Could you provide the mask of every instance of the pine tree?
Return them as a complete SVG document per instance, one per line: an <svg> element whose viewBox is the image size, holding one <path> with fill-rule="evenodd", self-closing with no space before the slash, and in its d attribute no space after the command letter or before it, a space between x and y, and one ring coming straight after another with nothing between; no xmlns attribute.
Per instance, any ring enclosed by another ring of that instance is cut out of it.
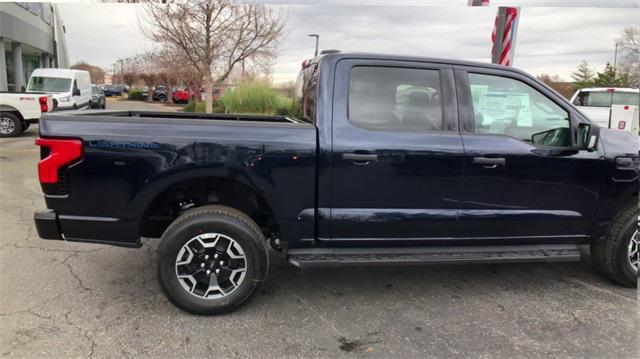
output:
<svg viewBox="0 0 640 359"><path fill-rule="evenodd" d="M624 79L616 76L616 72L608 62L605 67L603 72L598 72L594 80L593 85L600 87L620 87L624 85Z"/></svg>
<svg viewBox="0 0 640 359"><path fill-rule="evenodd" d="M584 60L578 65L577 69L571 76L573 79L573 85L575 89L579 89L592 86L594 78L594 72L589 66L586 60Z"/></svg>

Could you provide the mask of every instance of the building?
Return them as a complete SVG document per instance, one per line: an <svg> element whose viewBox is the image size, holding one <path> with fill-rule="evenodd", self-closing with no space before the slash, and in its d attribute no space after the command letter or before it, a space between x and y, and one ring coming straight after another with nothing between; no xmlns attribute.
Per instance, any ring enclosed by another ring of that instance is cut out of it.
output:
<svg viewBox="0 0 640 359"><path fill-rule="evenodd" d="M65 38L65 29L55 4L35 2L0 2L0 91L20 91L26 87L29 78L34 69L52 67L69 68L69 61Z"/></svg>

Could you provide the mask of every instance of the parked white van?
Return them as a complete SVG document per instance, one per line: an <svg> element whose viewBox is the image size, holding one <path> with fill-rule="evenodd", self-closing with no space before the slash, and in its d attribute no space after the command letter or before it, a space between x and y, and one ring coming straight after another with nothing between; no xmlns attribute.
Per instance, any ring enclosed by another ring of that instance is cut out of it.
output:
<svg viewBox="0 0 640 359"><path fill-rule="evenodd" d="M27 88L27 92L40 92L49 93L53 94L54 110L80 109L88 107L91 99L91 83L90 76L88 71L79 70L48 68L40 68L34 70L30 78Z"/></svg>

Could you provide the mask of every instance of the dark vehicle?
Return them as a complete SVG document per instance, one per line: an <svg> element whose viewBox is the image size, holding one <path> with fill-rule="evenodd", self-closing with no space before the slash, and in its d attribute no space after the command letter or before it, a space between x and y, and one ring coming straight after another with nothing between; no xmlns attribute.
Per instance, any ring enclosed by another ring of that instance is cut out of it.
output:
<svg viewBox="0 0 640 359"><path fill-rule="evenodd" d="M91 98L90 102L89 107L92 108L106 109L106 100L105 95L103 90L99 89L96 85L92 85L91 88Z"/></svg>
<svg viewBox="0 0 640 359"><path fill-rule="evenodd" d="M489 64L432 59L361 54L328 54L306 63L301 73L298 90L301 116L296 117L109 111L98 114L46 114L41 122L39 177L48 210L34 214L40 238L139 247L143 238L160 238L157 263L160 282L173 303L190 312L204 314L228 312L247 302L266 279L269 267L268 246L283 252L289 262L299 267L353 265L500 262L573 261L589 251L599 271L624 286L637 287L638 247L639 138L627 132L604 129L592 124L566 100L533 77L518 70Z"/></svg>
<svg viewBox="0 0 640 359"><path fill-rule="evenodd" d="M153 91L152 98L153 101L166 101L169 97L169 95L167 87L163 85L162 85L155 87Z"/></svg>
<svg viewBox="0 0 640 359"><path fill-rule="evenodd" d="M122 96L123 92L123 90L121 86L117 85L107 85L104 90L104 94L106 97L117 96Z"/></svg>

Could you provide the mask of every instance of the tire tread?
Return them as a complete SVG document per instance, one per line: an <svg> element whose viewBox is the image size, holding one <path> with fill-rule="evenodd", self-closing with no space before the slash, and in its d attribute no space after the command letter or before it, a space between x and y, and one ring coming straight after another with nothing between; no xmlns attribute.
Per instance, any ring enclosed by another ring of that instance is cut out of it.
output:
<svg viewBox="0 0 640 359"><path fill-rule="evenodd" d="M269 268L269 259L267 242L262 232L258 226L249 216L238 210L230 207L219 205L206 205L208 206L197 207L186 211L173 221L164 232L160 241L164 241L172 237L176 228L186 221L201 216L226 216L237 220L244 224L251 231L259 250L265 254L265 271L259 281L255 281L255 288L249 295L234 303L202 311L187 307L176 301L170 296L168 296L172 303L185 310L195 314L222 314L230 312L247 303L253 299L259 290L267 276ZM160 250L158 250L158 264L161 260L161 256L166 255ZM162 289L167 293L164 283L160 280ZM161 278L160 267L158 265L158 278Z"/></svg>
<svg viewBox="0 0 640 359"><path fill-rule="evenodd" d="M637 283L630 282L624 275L624 270L621 266L617 257L618 247L621 243L623 233L629 221L638 216L638 209L636 201L632 201L621 209L615 218L604 240L598 240L592 248L592 258L597 269L606 276L619 284L630 287L637 286Z"/></svg>

